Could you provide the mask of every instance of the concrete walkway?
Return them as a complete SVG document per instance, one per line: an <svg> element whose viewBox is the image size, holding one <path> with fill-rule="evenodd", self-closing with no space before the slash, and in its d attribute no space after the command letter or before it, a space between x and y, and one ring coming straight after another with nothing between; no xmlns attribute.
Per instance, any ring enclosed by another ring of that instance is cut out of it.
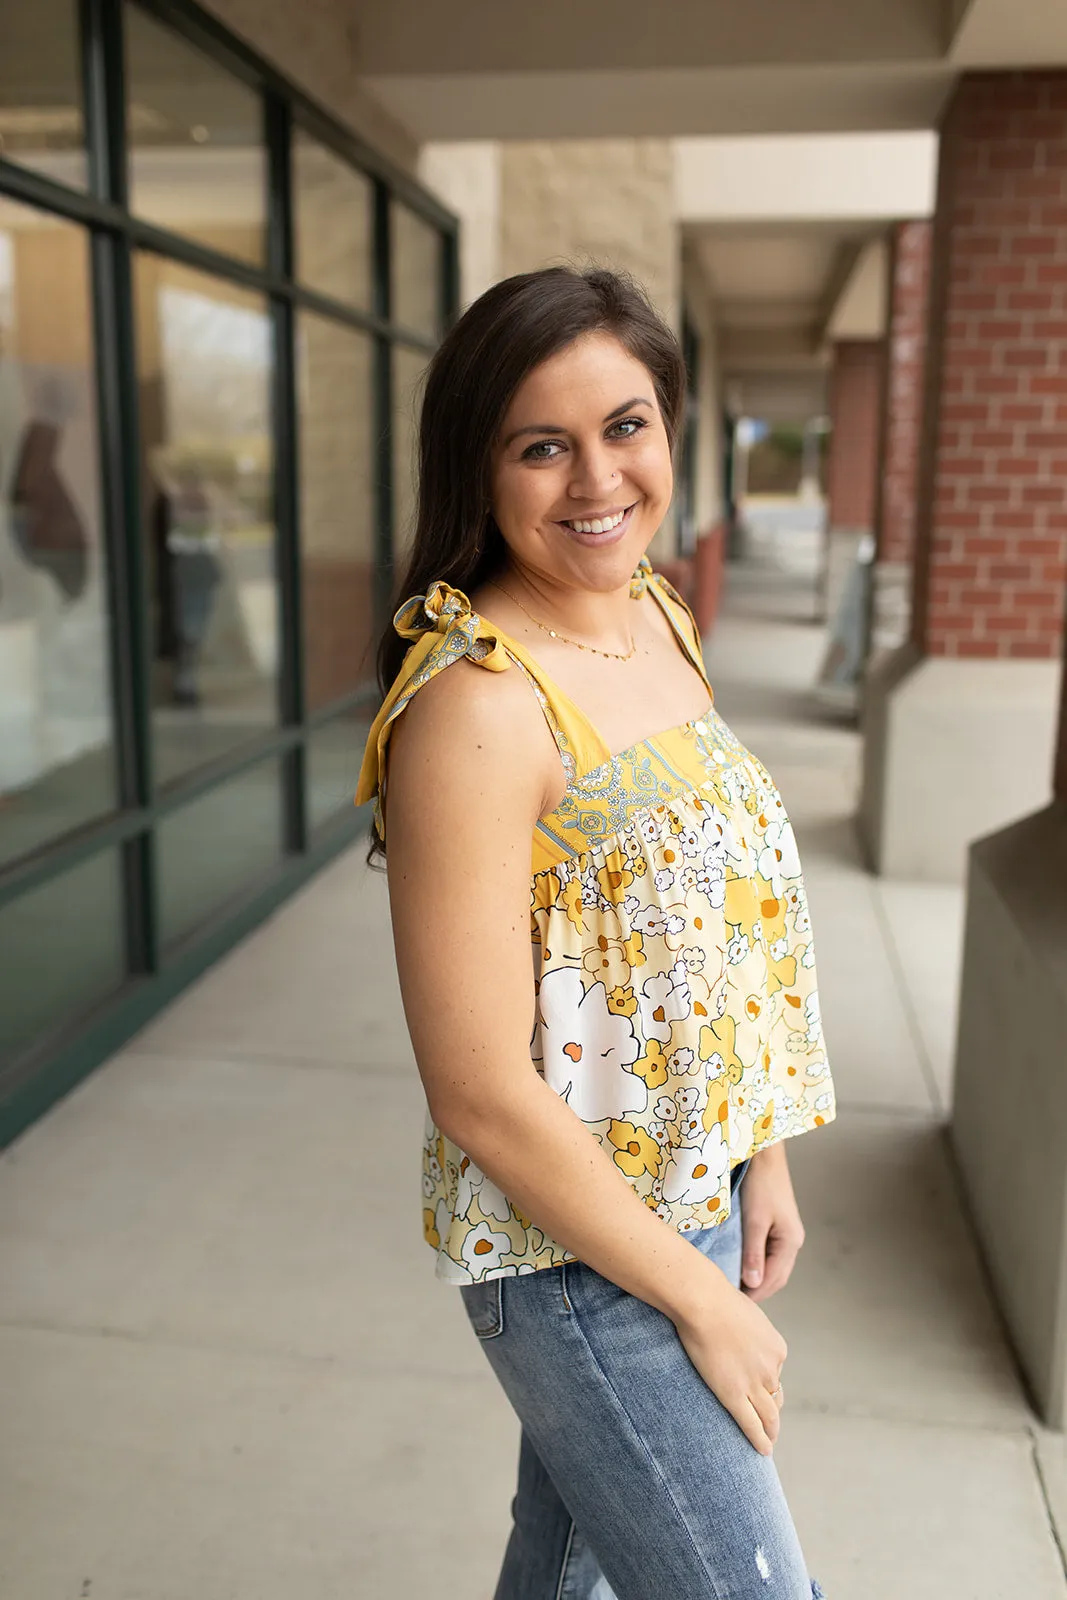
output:
<svg viewBox="0 0 1067 1600"><path fill-rule="evenodd" d="M506 1531L517 1431L452 1291L436 1283L419 1231L417 1168L423 1105L399 1010L382 877L366 872L358 849L330 869L0 1159L0 1596L17 1600L488 1600ZM1067 1511L1062 1442L1035 1427L1015 1375L961 1213L941 1130L948 1102L962 897L950 888L879 883L861 871L850 826L857 781L857 734L814 708L810 694L824 639L812 622L812 542L802 530L754 544L709 651L721 711L775 772L795 820L809 879L827 1033L841 1104L838 1122L789 1150L809 1238L792 1284L769 1308L790 1343L787 1410L777 1458L812 1567L834 1600L1067 1600L1054 1510Z"/></svg>

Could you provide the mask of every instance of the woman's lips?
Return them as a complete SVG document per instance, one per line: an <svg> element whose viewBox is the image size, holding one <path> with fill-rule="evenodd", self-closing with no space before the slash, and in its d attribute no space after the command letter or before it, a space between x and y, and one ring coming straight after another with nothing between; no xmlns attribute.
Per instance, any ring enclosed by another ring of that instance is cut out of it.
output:
<svg viewBox="0 0 1067 1600"><path fill-rule="evenodd" d="M588 547L603 547L617 542L627 533L636 503L627 509L621 521L614 527L605 532L595 533L581 533L571 526L569 522L562 521L557 524L573 541ZM598 520L596 519L575 519L579 520Z"/></svg>

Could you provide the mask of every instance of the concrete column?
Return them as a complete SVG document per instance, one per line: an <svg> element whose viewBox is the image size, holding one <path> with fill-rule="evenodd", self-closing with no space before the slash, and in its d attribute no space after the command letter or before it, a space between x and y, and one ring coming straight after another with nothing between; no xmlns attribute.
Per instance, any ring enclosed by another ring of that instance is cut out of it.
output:
<svg viewBox="0 0 1067 1600"><path fill-rule="evenodd" d="M915 540L916 550L910 642L873 667L864 690L864 779L860 826L873 866L891 876L949 881L963 877L967 843L1046 800L1058 704L1063 582L1067 563L1067 462L1063 445L1067 398L1067 74L1035 73L969 74L960 79L943 119L937 208L932 239L928 353Z"/></svg>
<svg viewBox="0 0 1067 1600"><path fill-rule="evenodd" d="M966 931L955 1076L951 1139L973 1224L1006 1325L1039 1415L1050 1428L1067 1427L1067 1097L1064 1093L1067 1029L1067 674L1062 678L1052 804L974 845L969 854Z"/></svg>
<svg viewBox="0 0 1067 1600"><path fill-rule="evenodd" d="M844 339L835 341L829 385L829 411L832 427L827 474L827 541L823 596L824 614L833 619L853 565L860 540L874 530L885 346L883 339Z"/></svg>
<svg viewBox="0 0 1067 1600"><path fill-rule="evenodd" d="M876 516L876 558L872 612L871 647L874 654L897 648L907 640L910 630L910 596L917 502L917 478L921 436L931 233L930 221L915 220L898 223L890 230L889 252L887 340L882 410Z"/></svg>

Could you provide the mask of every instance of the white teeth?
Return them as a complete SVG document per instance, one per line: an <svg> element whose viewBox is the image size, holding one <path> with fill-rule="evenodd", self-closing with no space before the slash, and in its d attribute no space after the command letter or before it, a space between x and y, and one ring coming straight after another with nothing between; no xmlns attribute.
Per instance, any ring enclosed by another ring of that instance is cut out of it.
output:
<svg viewBox="0 0 1067 1600"><path fill-rule="evenodd" d="M620 524L626 514L624 510L613 517L605 519L595 519L586 521L572 520L568 523L576 532L597 534L612 530Z"/></svg>

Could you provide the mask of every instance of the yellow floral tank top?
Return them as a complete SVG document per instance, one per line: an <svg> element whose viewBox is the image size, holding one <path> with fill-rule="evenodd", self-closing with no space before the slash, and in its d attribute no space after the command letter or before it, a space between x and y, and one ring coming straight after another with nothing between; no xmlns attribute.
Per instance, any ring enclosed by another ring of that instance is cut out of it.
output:
<svg viewBox="0 0 1067 1600"><path fill-rule="evenodd" d="M394 626L414 642L369 734L356 803L378 797L375 823L381 834L389 730L420 687L462 656L494 672L516 668L528 678L555 738L568 779L564 800L533 831L530 900L536 1010L531 1052L536 1068L604 1147L644 1202L680 1233L719 1225L730 1215L730 1169L759 1149L833 1120L836 1105L822 1035L809 913L794 836L777 789L762 764L741 745L715 710L612 755L594 728L523 647L475 612L462 592L437 582L398 610ZM523 1214L427 1117L422 1170L424 1237L437 1253L437 1275L458 1285L550 1267L573 1258ZM635 577L659 602L680 646L710 689L692 615L672 587L643 560Z"/></svg>

